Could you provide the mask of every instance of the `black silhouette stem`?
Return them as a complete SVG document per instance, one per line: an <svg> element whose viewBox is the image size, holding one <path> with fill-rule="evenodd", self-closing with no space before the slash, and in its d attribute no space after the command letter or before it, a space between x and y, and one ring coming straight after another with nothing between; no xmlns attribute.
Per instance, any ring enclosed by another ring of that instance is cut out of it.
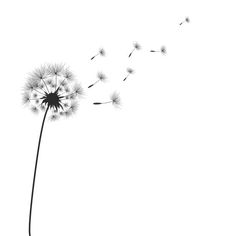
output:
<svg viewBox="0 0 236 236"><path fill-rule="evenodd" d="M33 179L32 187L31 198L30 204L29 221L29 236L31 236L31 223L32 209L33 201L34 191L36 175L37 169L38 159L40 147L42 135L43 130L45 121L47 115L48 109L49 111L49 106L48 106L45 112L42 123L39 137L38 144L37 152L36 157L34 172Z"/></svg>
<svg viewBox="0 0 236 236"><path fill-rule="evenodd" d="M111 103L113 101L109 101L107 102L95 102L92 104L96 105L99 105Z"/></svg>
<svg viewBox="0 0 236 236"><path fill-rule="evenodd" d="M128 78L130 74L129 74L122 80L124 81Z"/></svg>
<svg viewBox="0 0 236 236"><path fill-rule="evenodd" d="M99 53L95 55L90 59L92 60L99 55Z"/></svg>
<svg viewBox="0 0 236 236"><path fill-rule="evenodd" d="M131 52L128 57L132 57L131 56L135 50L135 47Z"/></svg>

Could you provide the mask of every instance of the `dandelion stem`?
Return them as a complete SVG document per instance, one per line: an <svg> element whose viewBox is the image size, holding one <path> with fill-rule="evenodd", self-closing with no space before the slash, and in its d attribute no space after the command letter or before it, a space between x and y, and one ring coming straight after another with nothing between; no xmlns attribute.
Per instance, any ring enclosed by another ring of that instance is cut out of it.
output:
<svg viewBox="0 0 236 236"><path fill-rule="evenodd" d="M35 167L34 171L32 187L31 196L30 206L29 219L29 236L31 236L31 223L32 209L33 201L34 191L36 175L38 160L39 153L41 141L42 135L43 130L45 121L47 115L48 109L49 111L49 106L48 106L45 112L42 123L39 137L38 144L37 152L36 156Z"/></svg>

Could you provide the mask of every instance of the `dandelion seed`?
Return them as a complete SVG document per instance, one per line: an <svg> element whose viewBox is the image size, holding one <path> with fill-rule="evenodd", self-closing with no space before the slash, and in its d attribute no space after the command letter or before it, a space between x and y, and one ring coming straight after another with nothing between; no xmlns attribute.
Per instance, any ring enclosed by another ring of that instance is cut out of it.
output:
<svg viewBox="0 0 236 236"><path fill-rule="evenodd" d="M32 112L34 113L38 113L39 111L37 107L36 106L32 106L31 109Z"/></svg>
<svg viewBox="0 0 236 236"><path fill-rule="evenodd" d="M119 94L116 92L115 92L110 96L110 100L105 102L95 102L92 104L97 105L108 104L110 103L114 105L115 107L119 107L121 104L121 100Z"/></svg>
<svg viewBox="0 0 236 236"><path fill-rule="evenodd" d="M69 93L70 91L69 87L66 87L65 90L66 93Z"/></svg>
<svg viewBox="0 0 236 236"><path fill-rule="evenodd" d="M44 111L44 114L39 137L34 173L32 188L30 205L29 222L29 236L31 236L31 221L33 201L35 181L41 140L43 129L47 114L52 113L49 117L50 120L58 120L60 116L68 116L73 114L77 109L77 103L76 99L84 92L81 86L74 83L72 79L72 73L61 64L54 64L52 65L45 66L35 70L28 79L28 80L24 88L23 99L24 104L28 104L30 108L33 113L39 113L40 111ZM63 83L63 88L62 90L59 83L59 76ZM66 99L66 103L62 102ZM73 99L70 98L73 96Z"/></svg>
<svg viewBox="0 0 236 236"><path fill-rule="evenodd" d="M70 110L68 110L64 112L64 114L67 118L68 117L72 115L72 111Z"/></svg>
<svg viewBox="0 0 236 236"><path fill-rule="evenodd" d="M101 56L105 56L105 54L106 54L104 49L102 48L98 50L100 51L92 57L91 56L91 60L92 60L96 57L100 55Z"/></svg>
<svg viewBox="0 0 236 236"><path fill-rule="evenodd" d="M74 75L67 67L64 72L64 75L65 79L69 80L69 81L74 79ZM65 85L64 81L63 79L63 82Z"/></svg>
<svg viewBox="0 0 236 236"><path fill-rule="evenodd" d="M41 103L40 108L42 111L45 111L46 108L44 104L43 106Z"/></svg>
<svg viewBox="0 0 236 236"><path fill-rule="evenodd" d="M166 55L167 51L166 52L166 48L167 47L163 46L159 49L161 50L150 50L150 52L158 52L162 54L162 55Z"/></svg>
<svg viewBox="0 0 236 236"><path fill-rule="evenodd" d="M92 84L87 87L90 88L92 87L100 81L102 82L106 82L107 81L107 77L105 76L106 75L100 72L97 74L97 75L98 80L97 80Z"/></svg>
<svg viewBox="0 0 236 236"><path fill-rule="evenodd" d="M49 86L52 85L53 82L52 79L48 79L47 82L47 83Z"/></svg>
<svg viewBox="0 0 236 236"><path fill-rule="evenodd" d="M23 95L23 104L27 104L30 103L30 95L29 94L25 92Z"/></svg>
<svg viewBox="0 0 236 236"><path fill-rule="evenodd" d="M132 68L127 68L128 75L127 73L126 77L122 80L125 81L132 73L133 75L134 71Z"/></svg>
<svg viewBox="0 0 236 236"><path fill-rule="evenodd" d="M73 113L77 111L78 107L78 103L77 102L73 102L70 107L71 112L73 112Z"/></svg>
<svg viewBox="0 0 236 236"><path fill-rule="evenodd" d="M63 103L63 104L65 108L69 107L68 103Z"/></svg>
<svg viewBox="0 0 236 236"><path fill-rule="evenodd" d="M76 84L74 87L74 94L78 96L80 96L84 95L84 93L83 89L80 84Z"/></svg>
<svg viewBox="0 0 236 236"><path fill-rule="evenodd" d="M140 50L141 49L141 45L136 42L133 44L134 49L133 47L133 49L130 53L128 57L131 57L132 55L135 50Z"/></svg>
<svg viewBox="0 0 236 236"><path fill-rule="evenodd" d="M55 121L59 119L59 116L55 114L52 114L50 117L51 122L52 121Z"/></svg>
<svg viewBox="0 0 236 236"><path fill-rule="evenodd" d="M53 76L59 76L63 74L64 72L65 74L65 65L63 64L51 64L49 65L48 65L46 70L48 75Z"/></svg>
<svg viewBox="0 0 236 236"><path fill-rule="evenodd" d="M31 78L35 80L36 81L38 81L38 87L42 90L47 89L45 90L49 91L46 83L45 80L47 76L47 70L46 66L41 66L41 67L34 70L31 74Z"/></svg>
<svg viewBox="0 0 236 236"><path fill-rule="evenodd" d="M189 23L190 21L189 17L186 17L184 21L183 21L178 25L181 25L185 23Z"/></svg>

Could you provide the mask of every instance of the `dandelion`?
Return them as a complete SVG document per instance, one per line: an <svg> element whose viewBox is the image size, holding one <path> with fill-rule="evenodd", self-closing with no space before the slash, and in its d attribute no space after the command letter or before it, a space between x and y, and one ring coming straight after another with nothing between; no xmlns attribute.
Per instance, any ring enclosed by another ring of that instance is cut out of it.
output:
<svg viewBox="0 0 236 236"><path fill-rule="evenodd" d="M92 104L97 105L108 104L110 103L114 105L115 107L119 107L121 104L121 102L119 94L116 92L115 92L110 96L110 100L105 102L95 102Z"/></svg>
<svg viewBox="0 0 236 236"><path fill-rule="evenodd" d="M92 87L100 81L102 82L106 82L107 81L107 77L102 73L100 71L97 75L98 80L97 80L92 84L87 87L90 88Z"/></svg>
<svg viewBox="0 0 236 236"><path fill-rule="evenodd" d="M166 48L167 47L163 46L159 49L161 50L150 50L150 52L158 52L162 54L162 55L166 55L167 51L166 52Z"/></svg>
<svg viewBox="0 0 236 236"><path fill-rule="evenodd" d="M95 55L92 57L91 56L91 60L92 60L96 57L100 55L101 56L105 56L105 54L106 54L104 49L103 48L99 49L99 52Z"/></svg>
<svg viewBox="0 0 236 236"><path fill-rule="evenodd" d="M44 114L40 131L34 171L32 187L30 206L29 217L29 236L31 236L31 221L33 201L35 183L39 153L41 141L44 125L46 118L47 114L50 113L49 119L52 121L58 120L62 116L69 116L73 114L76 110L78 106L77 103L78 98L84 93L80 85L76 84L73 80L74 76L70 70L63 65L59 64L54 64L52 65L42 66L31 73L26 84L24 88L23 99L23 103L30 106L31 111L34 113L40 113L42 110Z"/></svg>
<svg viewBox="0 0 236 236"><path fill-rule="evenodd" d="M190 21L189 17L186 17L184 21L183 21L178 25L182 25L184 23L189 23Z"/></svg>
<svg viewBox="0 0 236 236"><path fill-rule="evenodd" d="M127 73L128 73L124 79L122 80L125 81L132 73L133 75L134 71L132 68L127 68Z"/></svg>
<svg viewBox="0 0 236 236"><path fill-rule="evenodd" d="M132 57L131 56L135 50L140 50L141 48L140 43L139 45L136 41L133 45L134 47L132 51L130 53L128 57Z"/></svg>

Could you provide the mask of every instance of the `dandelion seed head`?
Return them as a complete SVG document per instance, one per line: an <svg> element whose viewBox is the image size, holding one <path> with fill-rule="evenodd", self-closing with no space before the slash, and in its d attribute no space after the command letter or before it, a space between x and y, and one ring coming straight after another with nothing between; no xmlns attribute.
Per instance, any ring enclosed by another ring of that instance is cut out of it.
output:
<svg viewBox="0 0 236 236"><path fill-rule="evenodd" d="M39 68L33 71L28 79L24 88L23 99L23 104L29 104L31 112L37 113L40 111L45 111L47 108L51 115L51 119L56 120L63 112L63 115L68 116L75 112L78 106L77 103L79 96L83 94L83 90L80 84L76 84L74 80L74 76L70 70L61 64L51 64Z"/></svg>

